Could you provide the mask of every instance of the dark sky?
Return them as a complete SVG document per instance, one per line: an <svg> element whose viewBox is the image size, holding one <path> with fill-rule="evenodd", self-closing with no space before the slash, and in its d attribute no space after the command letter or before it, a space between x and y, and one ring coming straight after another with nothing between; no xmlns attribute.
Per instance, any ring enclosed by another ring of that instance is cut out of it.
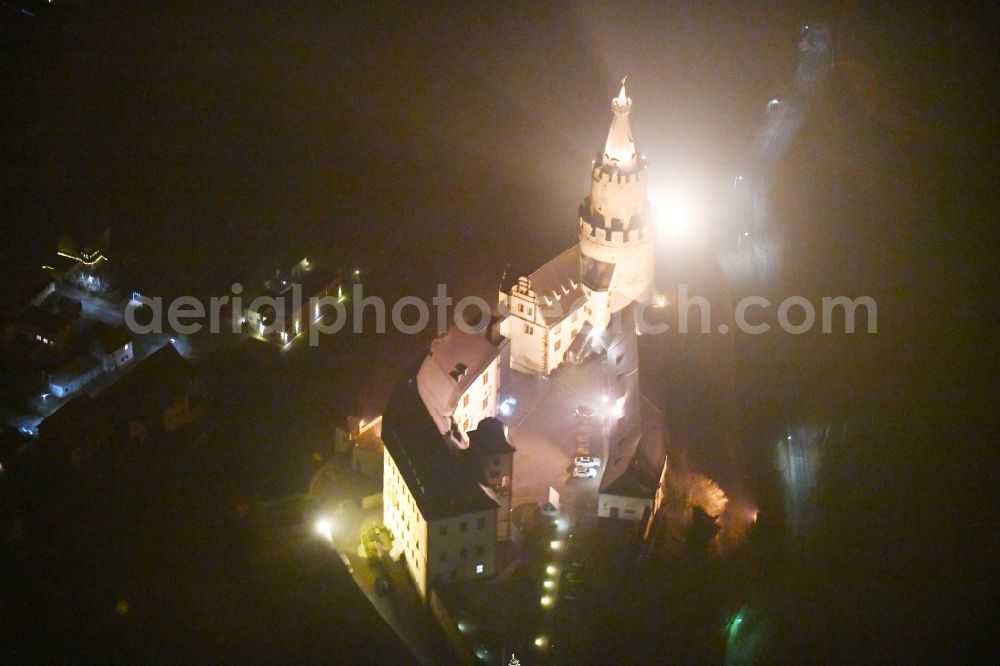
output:
<svg viewBox="0 0 1000 666"><path fill-rule="evenodd" d="M983 14L845 3L833 10L807 3L708 3L615 5L546 3L509 7L466 7L444 4L340 7L317 3L152 4L34 7L31 18L6 6L3 13L3 126L0 149L8 177L4 179L4 252L34 266L61 229L83 235L110 225L118 243L147 247L156 240L194 250L188 269L222 283L246 273L245 266L212 266L220 251L250 263L276 241L313 247L335 243L363 256L377 247L403 257L414 240L426 246L429 259L452 275L483 261L451 248L474 238L496 244L486 263L494 271L514 249L535 248L530 264L572 240L573 214L587 186L586 164L604 139L609 101L622 74L631 76L637 137L652 161L654 181L710 183L729 178L745 157L765 100L789 88L798 30L805 23L822 19L834 27L839 58L860 61L878 76L879 121L906 140L979 150L989 117L990 40Z"/></svg>
<svg viewBox="0 0 1000 666"><path fill-rule="evenodd" d="M232 245L249 256L274 239L396 249L420 238L437 260L458 239L486 238L503 249L539 247L536 260L572 238L572 216L587 185L587 163L603 140L609 118L608 103L622 74L630 74L637 103L635 122L644 150L653 157L659 178L723 168L737 162L757 122L760 102L788 79L795 62L795 36L805 10L774 5L691 4L670 9L638 6L614 12L599 5L548 4L483 9L438 5L372 8L273 3L237 3L194 10L191 5L41 8L34 17L5 11L4 65L4 161L14 171L5 184L6 233L17 231L16 248L50 250L56 230L82 231L110 226L119 242L162 240L186 244L193 234L212 251ZM198 256L207 264L213 251Z"/></svg>

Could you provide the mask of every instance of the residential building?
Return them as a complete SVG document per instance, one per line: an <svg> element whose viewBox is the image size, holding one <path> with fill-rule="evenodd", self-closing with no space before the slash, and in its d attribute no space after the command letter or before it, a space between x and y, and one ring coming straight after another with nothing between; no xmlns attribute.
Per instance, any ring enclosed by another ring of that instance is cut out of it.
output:
<svg viewBox="0 0 1000 666"><path fill-rule="evenodd" d="M98 322L91 328L92 338L89 349L92 357L99 362L102 369L105 373L109 373L127 364L133 359L134 353L132 335L123 327L114 327Z"/></svg>
<svg viewBox="0 0 1000 666"><path fill-rule="evenodd" d="M94 379L102 374L102 368L98 361L86 356L81 355L76 357L49 373L49 389L56 397L61 398L78 391Z"/></svg>
<svg viewBox="0 0 1000 666"><path fill-rule="evenodd" d="M310 324L324 314L324 307L316 301L327 298L338 298L342 296L341 280L337 275L303 258L287 269L276 270L274 276L264 282L263 288L253 293L248 293L243 297L244 309L243 314L244 322L249 333L258 339L284 346L301 333L308 330Z"/></svg>
<svg viewBox="0 0 1000 666"><path fill-rule="evenodd" d="M383 509L384 521L394 538L393 554L404 558L421 597L426 600L432 585L488 576L495 574L494 551L497 539L497 513L500 503L494 494L479 481L479 469L450 442L451 435L440 431L420 397L415 377L398 385L386 407L382 431L385 448L383 479L384 487Z"/></svg>

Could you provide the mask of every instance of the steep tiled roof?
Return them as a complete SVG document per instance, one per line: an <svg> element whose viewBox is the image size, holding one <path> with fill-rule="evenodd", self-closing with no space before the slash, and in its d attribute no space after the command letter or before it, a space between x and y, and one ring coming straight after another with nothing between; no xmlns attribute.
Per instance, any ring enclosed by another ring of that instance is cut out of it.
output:
<svg viewBox="0 0 1000 666"><path fill-rule="evenodd" d="M662 425L662 414L644 397L640 402L641 430L620 442L613 458L607 462L607 467L601 480L600 493L604 494L647 499L653 499L656 493L665 461L667 440Z"/></svg>
<svg viewBox="0 0 1000 666"><path fill-rule="evenodd" d="M464 332L457 327L452 327L442 336L435 339L417 374L417 383L419 394L436 423L439 431L445 433L451 426L448 417L454 413L458 401L483 370L499 356L503 347L509 341L492 329L492 321L490 327L479 333Z"/></svg>
<svg viewBox="0 0 1000 666"><path fill-rule="evenodd" d="M494 509L499 505L477 481L478 472L462 454L449 445L425 406L418 391L416 377L401 381L390 398L383 418L382 439L424 518L430 520Z"/></svg>

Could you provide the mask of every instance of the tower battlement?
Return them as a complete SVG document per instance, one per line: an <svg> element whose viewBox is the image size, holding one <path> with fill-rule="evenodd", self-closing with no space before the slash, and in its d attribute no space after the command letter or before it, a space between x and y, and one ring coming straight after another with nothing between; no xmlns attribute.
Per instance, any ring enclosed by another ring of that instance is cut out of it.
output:
<svg viewBox="0 0 1000 666"><path fill-rule="evenodd" d="M644 157L640 157L637 170L632 172L624 173L615 170L611 170L605 165L601 165L595 160L592 170L592 178L595 183L603 183L620 185L642 183L646 183L647 173L647 163Z"/></svg>

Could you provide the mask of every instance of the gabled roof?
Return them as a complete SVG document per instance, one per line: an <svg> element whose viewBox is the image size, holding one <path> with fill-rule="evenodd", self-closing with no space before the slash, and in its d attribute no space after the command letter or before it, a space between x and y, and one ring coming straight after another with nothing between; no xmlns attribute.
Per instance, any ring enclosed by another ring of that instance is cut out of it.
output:
<svg viewBox="0 0 1000 666"><path fill-rule="evenodd" d="M508 340L495 331L492 320L486 329L478 333L465 332L456 326L451 328L442 336L432 341L430 350L421 365L416 376L419 394L436 423L439 431L443 433L451 428L449 418L454 412L461 397L476 379L500 354Z"/></svg>
<svg viewBox="0 0 1000 666"><path fill-rule="evenodd" d="M667 434L662 426L662 414L647 399L642 398L640 404L641 427L639 432L619 442L615 454L607 463L607 467L602 478L599 493L603 494L654 500L666 458Z"/></svg>
<svg viewBox="0 0 1000 666"><path fill-rule="evenodd" d="M70 326L71 322L67 318L60 314L54 314L47 310L34 306L28 306L24 311L19 319L20 326L24 329L35 331L54 337L62 330Z"/></svg>
<svg viewBox="0 0 1000 666"><path fill-rule="evenodd" d="M383 417L382 440L425 519L432 520L494 509L499 505L478 482L478 471L466 457L449 445L425 406L418 391L416 378L410 378L399 383L390 398Z"/></svg>
<svg viewBox="0 0 1000 666"><path fill-rule="evenodd" d="M97 366L97 361L90 357L82 355L73 358L49 373L49 379L50 383L60 386L65 385L90 372Z"/></svg>
<svg viewBox="0 0 1000 666"><path fill-rule="evenodd" d="M535 294L541 316L547 326L556 324L584 304L586 299L581 282L581 255L578 243L544 264L527 277L531 289Z"/></svg>
<svg viewBox="0 0 1000 666"><path fill-rule="evenodd" d="M97 322L92 328L94 345L99 348L106 354L110 354L120 349L132 341L132 336L125 327L116 327L110 326L101 322Z"/></svg>
<svg viewBox="0 0 1000 666"><path fill-rule="evenodd" d="M139 417L156 418L162 416L163 409L174 401L187 390L189 382L194 379L193 367L177 351L172 344L168 343L144 359L135 367L118 381L111 385L98 396L101 406L118 419L129 419Z"/></svg>

